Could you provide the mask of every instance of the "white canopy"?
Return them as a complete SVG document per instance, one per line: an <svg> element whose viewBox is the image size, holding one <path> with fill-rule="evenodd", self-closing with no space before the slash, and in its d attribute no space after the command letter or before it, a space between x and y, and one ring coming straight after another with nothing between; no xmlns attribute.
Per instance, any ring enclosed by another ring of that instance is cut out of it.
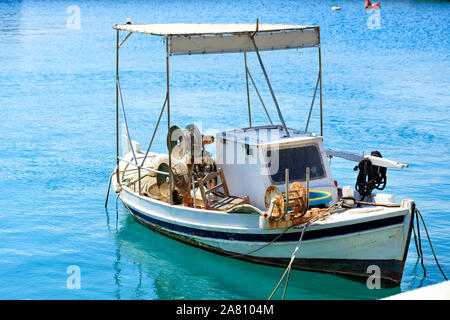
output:
<svg viewBox="0 0 450 320"><path fill-rule="evenodd" d="M254 40L259 50L274 50L298 48L313 47L319 46L319 28L315 26L289 25L281 24L259 24L257 29L256 24L198 24L178 23L176 24L125 24L112 26L117 30L170 37L170 55L176 55L191 54L224 53L254 51L254 47L249 35L254 33Z"/></svg>

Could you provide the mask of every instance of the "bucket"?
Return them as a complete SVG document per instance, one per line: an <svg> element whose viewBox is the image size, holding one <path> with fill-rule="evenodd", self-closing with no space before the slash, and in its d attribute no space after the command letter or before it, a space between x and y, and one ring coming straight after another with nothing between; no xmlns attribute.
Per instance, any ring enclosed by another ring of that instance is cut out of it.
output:
<svg viewBox="0 0 450 320"><path fill-rule="evenodd" d="M314 190L310 190L309 193L309 207L317 207L323 205L325 205L332 200L332 196L331 193L324 191Z"/></svg>

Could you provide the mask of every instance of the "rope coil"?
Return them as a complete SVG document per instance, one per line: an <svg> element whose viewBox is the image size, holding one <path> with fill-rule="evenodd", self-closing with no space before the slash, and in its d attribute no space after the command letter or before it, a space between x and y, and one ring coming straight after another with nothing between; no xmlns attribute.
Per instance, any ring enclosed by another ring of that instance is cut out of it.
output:
<svg viewBox="0 0 450 320"><path fill-rule="evenodd" d="M359 170L355 187L356 191L358 191L361 196L361 201L363 201L366 197L370 196L374 189L383 190L386 185L386 175L387 169L383 167L374 166L369 159L362 159L359 163L354 169L355 171ZM382 157L380 151L372 151L370 156Z"/></svg>

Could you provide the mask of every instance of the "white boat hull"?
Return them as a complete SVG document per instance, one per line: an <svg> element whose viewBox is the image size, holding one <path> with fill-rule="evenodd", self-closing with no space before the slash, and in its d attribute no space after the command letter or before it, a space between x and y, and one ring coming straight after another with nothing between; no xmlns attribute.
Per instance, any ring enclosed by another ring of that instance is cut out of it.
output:
<svg viewBox="0 0 450 320"><path fill-rule="evenodd" d="M292 268L366 278L372 275L374 265L379 268L381 280L388 285L400 285L411 232L414 202L405 199L399 208L386 208L376 207L364 209L353 209L346 212L333 215L325 221L319 221L310 225L304 235L301 247L293 263ZM216 253L263 264L286 267L297 244L303 227L294 227L286 231L282 229L263 230L259 228L260 216L256 214L228 213L217 211L194 209L178 205L172 206L164 202L140 196L125 187L121 190L121 198L135 220L148 227L178 240ZM267 245L277 237L276 241Z"/></svg>

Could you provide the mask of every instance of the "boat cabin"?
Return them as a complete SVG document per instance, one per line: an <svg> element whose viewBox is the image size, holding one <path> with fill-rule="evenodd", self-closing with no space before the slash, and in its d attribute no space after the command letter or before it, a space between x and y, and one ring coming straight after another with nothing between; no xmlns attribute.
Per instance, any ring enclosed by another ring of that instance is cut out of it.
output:
<svg viewBox="0 0 450 320"><path fill-rule="evenodd" d="M334 184L329 165L324 148L322 138L310 133L288 128L290 136L286 136L285 129L281 126L274 125L270 126L262 126L224 131L216 135L216 156L217 166L223 170L230 193L236 196L248 196L252 205L260 209L265 209L264 195L267 188L272 185L276 185L285 193L285 169L289 169L289 182L299 181L305 184L306 178L306 168L310 167L310 186L314 189L328 192L332 194L332 202L337 201L337 189Z"/></svg>

